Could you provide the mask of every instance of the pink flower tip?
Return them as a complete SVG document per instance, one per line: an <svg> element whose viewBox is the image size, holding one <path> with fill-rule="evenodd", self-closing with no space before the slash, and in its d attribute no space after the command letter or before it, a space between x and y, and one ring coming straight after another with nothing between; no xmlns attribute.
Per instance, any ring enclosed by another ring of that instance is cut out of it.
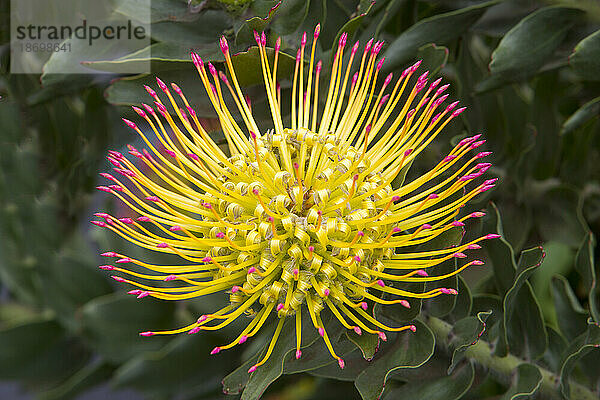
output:
<svg viewBox="0 0 600 400"><path fill-rule="evenodd" d="M363 237L364 236L364 232L361 230L359 231L358 231L356 235L359 237Z"/></svg>
<svg viewBox="0 0 600 400"><path fill-rule="evenodd" d="M135 219L139 222L149 222L152 220L149 217L145 216L140 216Z"/></svg>
<svg viewBox="0 0 600 400"><path fill-rule="evenodd" d="M127 217L125 218L119 218L119 221L126 224L133 224L134 222L132 218Z"/></svg>
<svg viewBox="0 0 600 400"><path fill-rule="evenodd" d="M177 278L177 276L172 274L164 278L164 281L169 281L176 280Z"/></svg>
<svg viewBox="0 0 600 400"><path fill-rule="evenodd" d="M416 328L417 329L415 325L410 325L409 329L413 332L416 332Z"/></svg>
<svg viewBox="0 0 600 400"><path fill-rule="evenodd" d="M191 335L198 333L201 329L199 326L197 326L193 328L188 331L188 334Z"/></svg>
<svg viewBox="0 0 600 400"><path fill-rule="evenodd" d="M161 200L156 196L149 196L144 198L146 199L146 200L154 202L158 202Z"/></svg>
<svg viewBox="0 0 600 400"><path fill-rule="evenodd" d="M209 354L214 355L220 352L221 350L221 348L219 347L215 347L211 352L211 353Z"/></svg>
<svg viewBox="0 0 600 400"><path fill-rule="evenodd" d="M252 373L256 371L257 369L257 367L256 366L252 366L248 371L248 373Z"/></svg>
<svg viewBox="0 0 600 400"><path fill-rule="evenodd" d="M387 338L385 333L381 331L378 331L377 333L379 337L382 341L387 341Z"/></svg>
<svg viewBox="0 0 600 400"><path fill-rule="evenodd" d="M133 290L131 290L127 292L128 294L135 295L139 295L142 291L143 290L135 289Z"/></svg>
<svg viewBox="0 0 600 400"><path fill-rule="evenodd" d="M476 155L476 158L482 158L492 154L492 152L488 152L490 151L486 152L481 152Z"/></svg>
<svg viewBox="0 0 600 400"><path fill-rule="evenodd" d="M408 301L404 300L400 300L399 304L406 308L410 309L411 307Z"/></svg>
<svg viewBox="0 0 600 400"><path fill-rule="evenodd" d="M301 350L296 350L296 351L295 355L296 359L300 359L302 355L302 354Z"/></svg>
<svg viewBox="0 0 600 400"><path fill-rule="evenodd" d="M168 89L165 83L158 77L156 77L157 84L158 84L161 89L162 90L166 92Z"/></svg>
<svg viewBox="0 0 600 400"><path fill-rule="evenodd" d="M432 194L431 194L426 198L429 199L435 199L439 197L440 196L434 193Z"/></svg>
<svg viewBox="0 0 600 400"><path fill-rule="evenodd" d="M100 227L106 227L106 223L103 221L98 221L92 220L94 221L89 221L93 224Z"/></svg>
<svg viewBox="0 0 600 400"><path fill-rule="evenodd" d="M132 261L132 259L127 257L123 258L122 258L114 262L119 263L128 263Z"/></svg>
<svg viewBox="0 0 600 400"><path fill-rule="evenodd" d="M215 237L221 239L225 237L225 233L221 232L217 232L215 236L217 236Z"/></svg>
<svg viewBox="0 0 600 400"><path fill-rule="evenodd" d="M202 323L208 319L209 318L205 315L203 315L198 318L197 323Z"/></svg>
<svg viewBox="0 0 600 400"><path fill-rule="evenodd" d="M248 337L249 336L243 335L242 335L239 340L238 343L241 344L245 343L247 341Z"/></svg>
<svg viewBox="0 0 600 400"><path fill-rule="evenodd" d="M354 261L359 262L361 262L361 260L360 256L356 255L355 257L354 255Z"/></svg>
<svg viewBox="0 0 600 400"><path fill-rule="evenodd" d="M157 244L157 247L160 248L167 248L168 246L168 244L164 242Z"/></svg>
<svg viewBox="0 0 600 400"><path fill-rule="evenodd" d="M178 85L174 83L171 83L171 86L176 93L180 95L182 94L182 91Z"/></svg>
<svg viewBox="0 0 600 400"><path fill-rule="evenodd" d="M151 294L147 291L142 291L142 293L141 291L137 297L139 299L149 296Z"/></svg>
<svg viewBox="0 0 600 400"><path fill-rule="evenodd" d="M301 38L301 46L305 46L307 41L307 36L306 32L303 32L303 34Z"/></svg>
<svg viewBox="0 0 600 400"><path fill-rule="evenodd" d="M458 253L454 253L453 256L455 258L464 258L468 257L463 253L461 252L456 252Z"/></svg>
<svg viewBox="0 0 600 400"><path fill-rule="evenodd" d="M416 273L417 275L425 277L429 276L428 273L424 270L417 270Z"/></svg>
<svg viewBox="0 0 600 400"><path fill-rule="evenodd" d="M200 261L205 262L211 262L212 260L212 258L208 256L206 257L205 257Z"/></svg>
<svg viewBox="0 0 600 400"><path fill-rule="evenodd" d="M347 38L347 34L345 31L341 36L339 40L339 45L340 47L344 47L346 44Z"/></svg>
<svg viewBox="0 0 600 400"><path fill-rule="evenodd" d="M385 60L385 57L381 58L377 65L376 70L377 68L377 71L381 70L382 67Z"/></svg>
<svg viewBox="0 0 600 400"><path fill-rule="evenodd" d="M432 229L432 226L429 224L424 224L423 226L422 224L422 229Z"/></svg>
<svg viewBox="0 0 600 400"><path fill-rule="evenodd" d="M338 364L341 369L344 369L345 365L345 363L343 359L341 358L338 359Z"/></svg>
<svg viewBox="0 0 600 400"><path fill-rule="evenodd" d="M240 287L236 285L232 287L231 292L234 293L238 292L240 289Z"/></svg>
<svg viewBox="0 0 600 400"><path fill-rule="evenodd" d="M212 74L210 75L216 76L217 74L216 68L214 67L212 63L209 62L208 64L209 72Z"/></svg>
<svg viewBox="0 0 600 400"><path fill-rule="evenodd" d="M463 222L459 221L455 221L450 224L455 227L461 227L466 225Z"/></svg>
<svg viewBox="0 0 600 400"><path fill-rule="evenodd" d="M146 337L152 336L156 334L155 333L150 331L145 331L147 332L141 332L140 331L139 336Z"/></svg>
<svg viewBox="0 0 600 400"><path fill-rule="evenodd" d="M96 189L102 191L107 192L111 192L111 189L109 187L105 186L97 186Z"/></svg>
<svg viewBox="0 0 600 400"><path fill-rule="evenodd" d="M398 227L394 227L392 230L393 233L397 233L401 232L401 228Z"/></svg>
<svg viewBox="0 0 600 400"><path fill-rule="evenodd" d="M153 97L156 97L156 93L153 89L146 85L144 85L145 90Z"/></svg>
<svg viewBox="0 0 600 400"><path fill-rule="evenodd" d="M363 310L367 310L368 306L366 302L361 302L360 306Z"/></svg>
<svg viewBox="0 0 600 400"><path fill-rule="evenodd" d="M115 269L116 268L110 265L100 265L99 268L103 270L111 271Z"/></svg>
<svg viewBox="0 0 600 400"><path fill-rule="evenodd" d="M119 256L116 252L108 251L110 252L105 252L101 254L101 256L108 257L119 257Z"/></svg>
<svg viewBox="0 0 600 400"><path fill-rule="evenodd" d="M283 309L284 308L284 304L283 303L279 303L276 308L277 311L279 311Z"/></svg>
<svg viewBox="0 0 600 400"><path fill-rule="evenodd" d="M320 327L319 326L318 331L319 335L322 337L324 336L325 332L324 328Z"/></svg>
<svg viewBox="0 0 600 400"><path fill-rule="evenodd" d="M251 274L257 271L255 267L250 267L252 268L249 268L247 273L250 274Z"/></svg>
<svg viewBox="0 0 600 400"><path fill-rule="evenodd" d="M405 151L404 154L405 157L409 156L413 151L413 149L409 149Z"/></svg>
<svg viewBox="0 0 600 400"><path fill-rule="evenodd" d="M477 244L471 244L467 246L467 249L472 250L482 249L481 248L481 246Z"/></svg>
<svg viewBox="0 0 600 400"><path fill-rule="evenodd" d="M385 284L383 280L380 279L376 282L379 286L384 287L385 287Z"/></svg>
<svg viewBox="0 0 600 400"><path fill-rule="evenodd" d="M115 275L111 276L111 278L118 282L125 282L125 279L121 277L117 276L113 276Z"/></svg>
<svg viewBox="0 0 600 400"><path fill-rule="evenodd" d="M485 236L485 239L492 239L499 238L502 236L498 234L489 234Z"/></svg>
<svg viewBox="0 0 600 400"><path fill-rule="evenodd" d="M353 330L357 335L362 335L362 331L359 326L355 326L354 325Z"/></svg>
<svg viewBox="0 0 600 400"><path fill-rule="evenodd" d="M221 36L220 40L219 41L221 50L225 56L227 54L229 49L227 41L225 37L226 36Z"/></svg>
<svg viewBox="0 0 600 400"><path fill-rule="evenodd" d="M331 291L327 288L326 287L323 291L323 293L325 297L329 296L330 292Z"/></svg>
<svg viewBox="0 0 600 400"><path fill-rule="evenodd" d="M484 265L484 262L480 260L476 260L472 261L473 266L474 265L479 265L477 266Z"/></svg>

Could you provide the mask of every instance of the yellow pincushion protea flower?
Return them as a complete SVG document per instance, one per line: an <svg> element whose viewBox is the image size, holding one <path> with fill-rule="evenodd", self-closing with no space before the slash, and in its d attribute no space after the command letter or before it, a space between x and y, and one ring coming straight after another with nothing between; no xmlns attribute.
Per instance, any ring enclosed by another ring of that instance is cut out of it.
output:
<svg viewBox="0 0 600 400"><path fill-rule="evenodd" d="M296 319L296 358L301 357L301 314L307 312L331 354L343 369L344 361L335 352L320 315L326 307L349 331L373 333L385 340L385 331L416 330L415 326L389 327L366 311L375 303L410 308L410 298L428 298L457 292L444 287L418 294L392 287L391 282L428 282L446 278L482 261L470 261L444 276L429 276L427 269L453 258L465 258L465 250L481 248L476 242L498 236L488 235L456 247L419 252L405 252L401 249L428 242L467 219L484 215L480 211L455 219L466 202L493 186L494 179L466 188L491 166L477 161L490 153L471 154L471 150L483 144L478 135L463 140L429 172L398 188L391 187L394 180L463 108L455 109L457 101L438 111L448 95L442 95L448 85L438 87L440 78L427 87L427 71L409 85L420 63L407 68L392 86L392 73L378 89L377 81L384 59L376 60L384 42L368 42L358 57L358 41L343 62L347 34L341 36L333 63L324 109L319 107L320 61L315 64L314 52L320 29L317 24L307 64L306 32L297 55L292 90L290 127L285 128L280 106L280 88L276 81L280 41L276 43L272 67L267 56L265 34L256 36L273 127L262 132L237 81L225 37L220 42L230 78L208 63L208 72L198 54L191 56L217 114L228 145L228 155L208 135L177 84L170 84L176 97L160 79L156 79L174 113L170 114L165 104L153 90L146 86L162 119L151 106L133 107L164 148L164 155L134 122L123 120L144 139L148 149L141 152L130 146L130 154L143 162L144 170L118 152L110 151L109 160L124 178L102 173L114 184L97 187L116 196L140 217L119 218L103 213L95 214L105 221L92 221L141 247L178 256L185 265L155 265L110 251L102 255L116 258L116 266L104 265L99 268L126 273L131 279L113 275L114 279L137 287L131 294L167 300L189 299L223 291L229 293L229 304L177 330L140 332L144 336L222 329L245 313L248 323L233 342L213 349L212 354L242 343L257 333L271 315L278 321L266 355L248 371L252 372L269 358L287 317ZM225 104L226 90L233 99L243 122L240 126ZM355 57L360 65L351 78ZM170 286L160 286L159 281L173 281Z"/></svg>

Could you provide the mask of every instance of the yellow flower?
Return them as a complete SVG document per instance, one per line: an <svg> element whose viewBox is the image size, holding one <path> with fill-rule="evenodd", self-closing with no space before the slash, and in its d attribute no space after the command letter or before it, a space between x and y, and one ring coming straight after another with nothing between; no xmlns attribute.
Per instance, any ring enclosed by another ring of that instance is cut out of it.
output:
<svg viewBox="0 0 600 400"><path fill-rule="evenodd" d="M123 120L142 137L149 150L139 151L130 146L130 154L140 160L137 164L112 150L108 158L122 178L103 173L114 184L98 188L113 194L137 214L137 218L119 218L98 212L106 221L93 221L139 246L179 257L181 262L170 265L155 265L110 251L102 255L117 258L116 266L104 265L100 268L126 273L131 279L115 276L116 280L138 287L131 294L167 300L181 300L227 291L230 304L180 329L140 333L145 336L221 329L245 313L247 325L233 342L213 349L213 354L240 344L257 333L270 316L279 319L265 356L250 369L251 373L268 359L287 318L296 318L296 358L301 356L301 314L307 312L331 354L343 369L345 363L335 352L320 315L326 307L349 331L373 333L385 340L385 331L416 330L413 325L389 328L366 311L376 303L410 308L410 298L430 298L444 294L457 294L454 289L441 288L418 294L395 288L389 282L427 282L446 278L482 261L469 261L445 276L429 276L427 269L453 258L466 258L464 251L481 247L476 243L498 235L488 235L456 247L411 253L402 250L431 240L469 218L483 216L479 211L457 219L460 210L470 199L494 186L494 179L466 187L491 166L477 161L489 153L471 154L471 150L483 144L478 135L461 141L446 157L425 174L395 189L392 183L463 108L455 109L458 101L441 109L447 84L438 88L440 78L427 86L427 71L409 85L420 63L408 67L392 85L392 74L388 75L381 86L376 85L384 59L376 60L384 42L369 41L360 55L358 41L343 62L347 34L341 36L333 62L324 108L319 106L321 62L315 63L315 46L320 32L317 24L309 52L305 32L298 50L292 88L290 126L284 126L277 75L280 41L276 42L272 66L267 55L265 34L255 34L273 123L265 132L260 129L238 83L225 37L220 42L230 78L208 63L208 70L197 54L191 56L217 114L229 148L225 153L209 136L178 86L157 81L174 114L151 88L147 87L159 115L148 105L133 108L145 121L144 131L131 121ZM224 96L231 95L243 122L239 124L225 104ZM144 132L150 130L165 149L162 153ZM176 285L162 286L159 281L173 281Z"/></svg>

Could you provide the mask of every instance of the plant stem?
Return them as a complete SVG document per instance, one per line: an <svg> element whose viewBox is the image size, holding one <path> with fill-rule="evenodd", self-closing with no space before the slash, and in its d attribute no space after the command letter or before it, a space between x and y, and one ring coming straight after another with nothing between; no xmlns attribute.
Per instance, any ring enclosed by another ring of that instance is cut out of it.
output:
<svg viewBox="0 0 600 400"><path fill-rule="evenodd" d="M491 345L483 340L479 340L476 344L472 345L465 350L465 357L471 360L493 372L500 382L506 385L510 384L512 376L519 365L528 362L511 354L505 357L499 357L494 355ZM544 368L537 366L541 372L542 378L542 382L538 391L540 398L551 400L562 400L563 396L561 395L559 386L560 380L560 376L551 372ZM424 321L434 334L437 343L441 343L443 347L448 348L449 342L449 336L452 330L452 325L438 318L426 315L421 315ZM570 400L598 400L597 396L584 386L571 380L570 383Z"/></svg>

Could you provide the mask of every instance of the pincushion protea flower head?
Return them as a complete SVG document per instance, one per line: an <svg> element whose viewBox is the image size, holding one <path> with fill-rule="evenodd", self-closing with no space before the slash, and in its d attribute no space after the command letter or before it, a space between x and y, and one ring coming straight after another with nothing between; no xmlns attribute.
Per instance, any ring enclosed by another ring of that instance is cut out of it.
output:
<svg viewBox="0 0 600 400"><path fill-rule="evenodd" d="M177 330L140 332L144 336L220 329L245 314L247 325L233 342L214 348L213 354L240 344L256 334L270 317L276 319L276 327L265 356L248 371L252 372L267 360L288 317L296 321L296 358L301 357L301 315L306 312L333 357L344 367L344 361L336 354L320 315L327 308L347 330L376 334L385 341L385 331L416 330L415 325L389 327L366 311L375 303L409 308L411 299L457 294L454 289L440 288L418 294L392 287L394 282L424 282L444 279L482 261L467 261L454 272L441 276L429 276L428 269L452 258L466 258L464 251L481 247L476 243L497 236L488 235L456 247L417 252L404 250L435 238L469 218L484 215L477 212L458 218L460 210L469 200L494 186L494 179L470 185L491 166L478 160L490 153L471 152L483 143L478 135L463 140L429 172L396 189L390 184L464 108L455 109L458 101L442 107L448 85L439 87L440 79L428 84L427 71L414 80L419 63L407 68L393 84L392 73L378 86L383 59L376 59L384 43L369 41L360 54L358 41L345 56L347 35L341 36L333 62L324 108L319 107L321 61L315 63L315 46L320 32L317 24L310 47L304 34L298 51L292 84L291 121L286 128L281 110L281 90L276 80L280 45L277 38L272 65L267 55L265 34L255 34L273 126L265 131L260 130L237 80L225 37L220 41L229 77L195 54L191 56L217 114L229 148L225 153L208 135L179 87L156 79L164 97L147 87L156 107L133 108L145 120L144 131L128 119L124 122L139 134L149 148L140 152L131 146L129 153L141 161L137 163L112 150L108 158L122 178L103 173L113 184L97 188L115 195L139 217L122 219L101 212L95 215L105 219L93 222L142 247L180 257L179 265L155 265L110 251L102 255L118 258L114 264L99 267L126 274L113 279L137 287L128 293L168 300L188 299L226 291L230 304ZM231 95L243 123L234 119L223 98ZM161 152L144 132L152 132L165 150ZM174 281L162 286L159 281Z"/></svg>

